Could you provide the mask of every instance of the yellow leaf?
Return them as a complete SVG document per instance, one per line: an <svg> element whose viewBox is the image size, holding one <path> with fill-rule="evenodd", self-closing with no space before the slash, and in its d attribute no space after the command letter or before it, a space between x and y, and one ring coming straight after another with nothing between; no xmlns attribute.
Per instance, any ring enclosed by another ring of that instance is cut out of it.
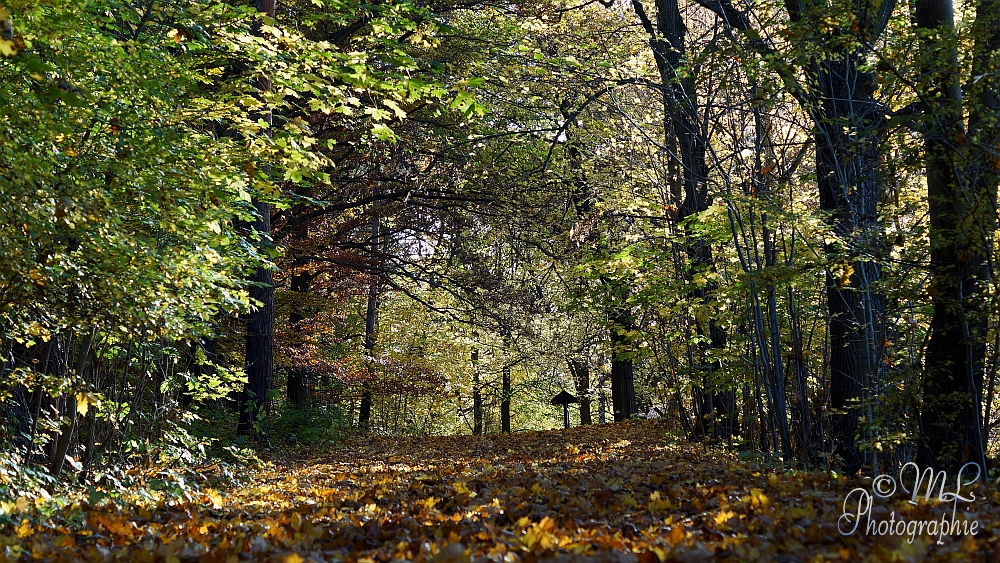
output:
<svg viewBox="0 0 1000 563"><path fill-rule="evenodd" d="M765 507L769 505L769 500L763 493L761 489L757 488L751 489L750 503L752 507Z"/></svg>
<svg viewBox="0 0 1000 563"><path fill-rule="evenodd" d="M217 491L213 489L207 489L206 492L207 495L214 508L218 509L222 507L223 503L223 499L221 495Z"/></svg>
<svg viewBox="0 0 1000 563"><path fill-rule="evenodd" d="M4 55L9 57L17 54L18 48L14 41L9 40L0 38L0 54Z"/></svg>
<svg viewBox="0 0 1000 563"><path fill-rule="evenodd" d="M82 417L86 416L89 409L90 400L87 394L83 393L78 393L76 399L77 397L77 408L79 416Z"/></svg>
<svg viewBox="0 0 1000 563"><path fill-rule="evenodd" d="M20 525L16 529L17 536L20 538L24 538L32 534L34 530L30 523L29 519L23 519Z"/></svg>
<svg viewBox="0 0 1000 563"><path fill-rule="evenodd" d="M283 563L303 563L304 559L300 555L296 553L291 554L287 555L282 559Z"/></svg>
<svg viewBox="0 0 1000 563"><path fill-rule="evenodd" d="M714 517L714 522L718 525L724 524L726 522L736 514L728 509L722 511Z"/></svg>
<svg viewBox="0 0 1000 563"><path fill-rule="evenodd" d="M547 532L552 532L556 528L556 524L554 520L549 516L545 516L536 526L541 530Z"/></svg>

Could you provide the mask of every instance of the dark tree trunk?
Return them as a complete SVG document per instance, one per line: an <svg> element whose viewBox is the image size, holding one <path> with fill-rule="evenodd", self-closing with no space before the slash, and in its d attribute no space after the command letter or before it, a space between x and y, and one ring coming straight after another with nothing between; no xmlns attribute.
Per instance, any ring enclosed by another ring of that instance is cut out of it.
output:
<svg viewBox="0 0 1000 563"><path fill-rule="evenodd" d="M581 425L588 425L592 424L591 406L592 400L590 394L590 366L586 359L573 357L568 360L568 367L573 378L580 403L580 421Z"/></svg>
<svg viewBox="0 0 1000 563"><path fill-rule="evenodd" d="M483 398L478 375L475 377L473 395L474 407L473 411L474 417L473 435L483 435L483 425L484 421L483 410Z"/></svg>
<svg viewBox="0 0 1000 563"><path fill-rule="evenodd" d="M610 336L612 346L611 357L611 372L612 406L614 421L618 422L630 419L637 412L634 384L634 372L631 340L627 334L632 328L631 312L624 310L617 312L611 325Z"/></svg>
<svg viewBox="0 0 1000 563"><path fill-rule="evenodd" d="M473 392L473 435L483 435L483 402L481 388L480 376L478 364L479 358L479 349L473 349L471 353Z"/></svg>
<svg viewBox="0 0 1000 563"><path fill-rule="evenodd" d="M508 433L511 431L511 419L510 415L511 395L511 369L509 364L505 364L502 371L502 395L500 408L501 414L501 432Z"/></svg>
<svg viewBox="0 0 1000 563"><path fill-rule="evenodd" d="M249 437L256 441L262 438L258 422L269 413L270 395L273 384L273 349L274 295L273 272L267 268L258 268L250 278L250 298L260 305L249 314L245 342L245 368L248 381L239 398L239 417L236 434ZM257 216L250 228L265 241L270 236L271 220L270 204L256 199L253 202ZM254 4L258 12L275 18L275 0L255 0ZM256 89L260 92L270 91L271 83L267 77L260 77L255 82ZM252 121L264 120L270 128L272 117L270 111L257 115L250 115ZM255 25L255 32L259 34L259 25ZM269 128L265 134L271 135Z"/></svg>
<svg viewBox="0 0 1000 563"><path fill-rule="evenodd" d="M683 197L678 215L680 220L704 211L711 205L712 199L708 192L708 165L706 159L708 144L699 116L694 78L690 73L683 77L678 76L678 69L686 62L686 29L677 0L657 0L655 31L639 2L634 2L634 7L647 30L662 84L662 100L664 107L664 136L668 145L676 144L681 162ZM704 404L699 407L704 418L698 422L701 429L709 429L714 438L731 438L736 419L734 391L727 390L712 373L721 368L721 363L716 361L707 366L708 373L705 379ZM703 237L687 232L687 237L690 242L687 253L693 263L689 275L712 269L714 265L712 249ZM697 322L697 331L703 335L707 332L709 349L724 349L727 341L727 333L710 318L706 327ZM712 294L719 286L710 281L698 289L697 296L704 304L712 301Z"/></svg>
<svg viewBox="0 0 1000 563"><path fill-rule="evenodd" d="M267 268L258 268L251 278L250 297L253 301L259 302L259 306L249 314L245 339L247 384L240 398L240 414L236 434L243 436L250 436L256 440L264 437L259 427L260 420L268 414L270 406L270 394L273 384L273 351L274 295L273 272ZM270 204L257 202L255 206L259 217L253 224L252 228L265 237L270 231Z"/></svg>
<svg viewBox="0 0 1000 563"><path fill-rule="evenodd" d="M829 318L831 407L840 413L832 416L832 439L847 471L856 471L865 461L856 440L859 431L858 420L862 413L857 406L870 382L881 377L884 336L884 299L877 287L881 275L876 259L882 255L878 209L881 187L877 173L879 152L884 136L886 108L875 99L876 81L874 75L860 72L866 56L856 51L832 51L823 60L811 59L800 68L790 67L780 72L786 84L796 84L792 92L816 125L815 139L818 183L821 209L829 213L830 226L843 243L843 248L827 243L825 251L830 262L846 266L841 272L827 272L826 288ZM762 56L771 56L773 49L750 24L750 14L737 8L728 0L697 0L700 4L723 17L727 25L747 33L748 44ZM896 5L896 0L882 0L875 9L858 9L854 22L857 30L837 32L866 37L872 44L881 36ZM814 41L827 42L833 37L818 21L830 13L823 8L807 11L807 3L791 0L784 4L792 23L812 32Z"/></svg>
<svg viewBox="0 0 1000 563"><path fill-rule="evenodd" d="M296 408L306 408L308 399L308 390L306 372L292 365L288 370L287 393L289 404ZM297 296L306 294L309 290L309 286L313 276L308 273L299 273L292 276L291 281L291 289L293 297L293 301L289 315L289 326L292 331L296 330L295 325L304 319L304 315L301 306L297 301Z"/></svg>
<svg viewBox="0 0 1000 563"><path fill-rule="evenodd" d="M259 438L257 427L260 418L269 412L270 399L269 394L272 388L273 378L273 323L274 319L273 276L271 270L260 268L251 279L251 283L260 284L250 289L250 298L260 303L259 307L249 315L246 337L246 363L247 385L240 399L240 416L237 431L238 435L251 435ZM257 208L269 206L264 204Z"/></svg>
<svg viewBox="0 0 1000 563"><path fill-rule="evenodd" d="M374 366L373 357L376 340L376 326L378 303L378 275L373 271L371 275L366 313L365 348L369 357L369 380L373 374L372 366ZM359 416L358 423L359 427L366 427L370 424L372 397L370 386L370 381L366 381L363 387L363 392L359 409ZM370 253L372 265L377 264L378 242L380 228L380 217L377 212L371 219L371 249Z"/></svg>
<svg viewBox="0 0 1000 563"><path fill-rule="evenodd" d="M830 227L843 244L826 243L825 251L831 263L845 265L843 271L827 270L826 287L829 328L831 405L836 413L831 418L831 437L835 442L834 452L843 459L843 468L851 474L866 462L857 442L864 389L873 387L883 369L885 300L877 287L882 272L876 258L882 255L880 222L878 217L881 189L878 167L885 108L874 99L875 78L858 70L864 60L857 53L843 53L838 57L818 64L818 86L823 96L814 116L816 123L817 171L821 210L828 212Z"/></svg>
<svg viewBox="0 0 1000 563"><path fill-rule="evenodd" d="M930 225L932 317L923 382L923 406L920 418L922 435L917 458L919 464L953 472L969 461L985 466L981 413L985 349L988 324L988 277L987 255L995 225L996 170L990 170L989 155L995 145L977 155L979 146L996 142L1000 109L994 90L998 81L987 72L981 78L993 84L970 88L973 95L968 136L965 131L958 53L949 33L954 27L952 2L941 0L918 0L916 7L916 24L920 29L944 29L943 38L924 39L923 71L933 102L923 125ZM999 4L992 0L977 5L977 50L987 49L985 56L1000 47Z"/></svg>

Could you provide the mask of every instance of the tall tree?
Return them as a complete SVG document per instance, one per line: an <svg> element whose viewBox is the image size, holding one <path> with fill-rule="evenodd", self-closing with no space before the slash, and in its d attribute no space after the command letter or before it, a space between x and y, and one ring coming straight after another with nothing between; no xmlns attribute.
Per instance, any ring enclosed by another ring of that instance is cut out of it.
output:
<svg viewBox="0 0 1000 563"><path fill-rule="evenodd" d="M681 177L668 179L681 185L673 191L682 194L678 216L681 221L708 209L713 200L709 190L709 167L705 156L709 148L706 133L698 106L698 94L695 90L695 75L687 54L687 30L677 0L656 0L655 24L648 15L641 0L632 0L632 6L648 37L661 83L660 88L663 111L664 146L674 148L677 154L671 155L671 171ZM698 406L700 413L698 428L705 432L708 427L715 438L728 438L732 437L735 405L734 391L717 388L712 372L720 368L722 363L715 361L707 364L708 373L703 377L704 397ZM688 231L688 253L691 264L691 275L711 269L714 262L710 245L704 237ZM717 350L725 349L727 338L725 331L711 317L706 323L697 322L698 331L707 339L708 347ZM710 301L712 291L718 287L715 281L697 285L697 297L704 302Z"/></svg>
<svg viewBox="0 0 1000 563"><path fill-rule="evenodd" d="M933 310L922 385L923 403L918 461L923 464L952 471L970 461L985 465L982 404L984 364L989 311L988 286L990 271L988 257L993 248L998 170L997 144L1000 140L1000 82L995 71L1000 47L1000 4L994 0L976 1L972 74L964 97L952 0L918 0L915 9L915 23L921 34L921 73L928 90L922 98L926 114L920 124L923 129L930 231L931 299Z"/></svg>
<svg viewBox="0 0 1000 563"><path fill-rule="evenodd" d="M378 302L379 276L375 269L377 265L381 218L377 208L371 219L371 229L370 256L372 269L368 291L365 321L365 336L364 347L368 357L366 362L369 366L369 376L373 373L374 361L374 350L376 342L376 325L378 310ZM366 381L364 385L359 409L358 426L364 428L369 425L371 414L372 394L370 386L370 381Z"/></svg>
<svg viewBox="0 0 1000 563"><path fill-rule="evenodd" d="M893 0L882 0L874 5L839 0L811 2L796 0L783 3L789 21L783 35L789 40L782 48L790 50L787 59L774 56L779 53L766 30L753 28L751 20L766 21L762 14L740 11L728 0L697 0L699 4L719 15L729 28L741 32L746 47L756 52L781 79L789 94L793 96L815 124L816 171L821 211L826 212L833 237L828 237L824 247L829 264L826 275L831 406L834 410L831 429L837 455L843 460L843 466L848 472L858 471L866 459L856 439L863 434L859 421L862 417L860 406L867 389L875 388L885 371L884 352L884 298L879 287L881 267L875 259L882 254L882 228L879 212L883 188L880 170L880 151L884 141L887 108L876 98L877 76L866 70L866 46L879 40L897 3ZM830 24L832 14L849 13L846 25Z"/></svg>
<svg viewBox="0 0 1000 563"><path fill-rule="evenodd" d="M239 419L236 433L258 438L257 425L262 414L266 415L269 409L271 391L273 384L274 297L274 286L273 271L267 265L256 268L250 279L249 295L255 302L255 308L248 316L245 345L247 383L240 397ZM252 202L256 216L249 229L266 245L271 231L271 204L258 196ZM274 19L276 12L276 0L253 0L258 12ZM255 86L260 96L272 88L268 76L260 75L255 79ZM266 125L265 134L269 134L273 119L270 112L265 110L262 114L251 116L251 121L263 121ZM260 36L261 23L255 23L255 30Z"/></svg>

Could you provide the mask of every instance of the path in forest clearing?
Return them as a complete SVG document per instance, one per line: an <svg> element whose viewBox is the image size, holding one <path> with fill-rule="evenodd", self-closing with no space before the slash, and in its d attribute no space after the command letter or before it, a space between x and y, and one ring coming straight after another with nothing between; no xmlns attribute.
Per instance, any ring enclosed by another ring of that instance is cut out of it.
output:
<svg viewBox="0 0 1000 563"><path fill-rule="evenodd" d="M945 537L942 546L926 534L909 543L909 535L865 535L863 528L846 537L837 530L846 495L856 487L871 487L870 481L833 477L823 472L776 473L727 454L677 442L659 421L636 422L486 437L375 438L357 441L315 460L292 462L258 472L243 486L224 490L200 489L190 501L176 499L151 507L124 507L105 498L95 506L68 508L44 520L36 514L0 532L0 545L8 560L217 562L260 561L302 562L415 560L436 562L483 561L703 561L711 557L729 560L825 561L990 560L1000 556L1000 494L979 489L976 501L963 505L980 525L978 535ZM874 501L875 519L933 520L940 520L945 507L924 503L912 506L900 495Z"/></svg>

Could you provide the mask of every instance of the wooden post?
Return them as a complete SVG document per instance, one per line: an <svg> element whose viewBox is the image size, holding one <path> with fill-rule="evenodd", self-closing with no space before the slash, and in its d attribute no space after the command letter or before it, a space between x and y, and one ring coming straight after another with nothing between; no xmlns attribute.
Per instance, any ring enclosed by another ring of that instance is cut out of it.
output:
<svg viewBox="0 0 1000 563"><path fill-rule="evenodd" d="M578 399L565 391L562 391L551 399L551 405L562 405L564 410L564 428L567 429L570 427L568 405L571 403L579 403Z"/></svg>

